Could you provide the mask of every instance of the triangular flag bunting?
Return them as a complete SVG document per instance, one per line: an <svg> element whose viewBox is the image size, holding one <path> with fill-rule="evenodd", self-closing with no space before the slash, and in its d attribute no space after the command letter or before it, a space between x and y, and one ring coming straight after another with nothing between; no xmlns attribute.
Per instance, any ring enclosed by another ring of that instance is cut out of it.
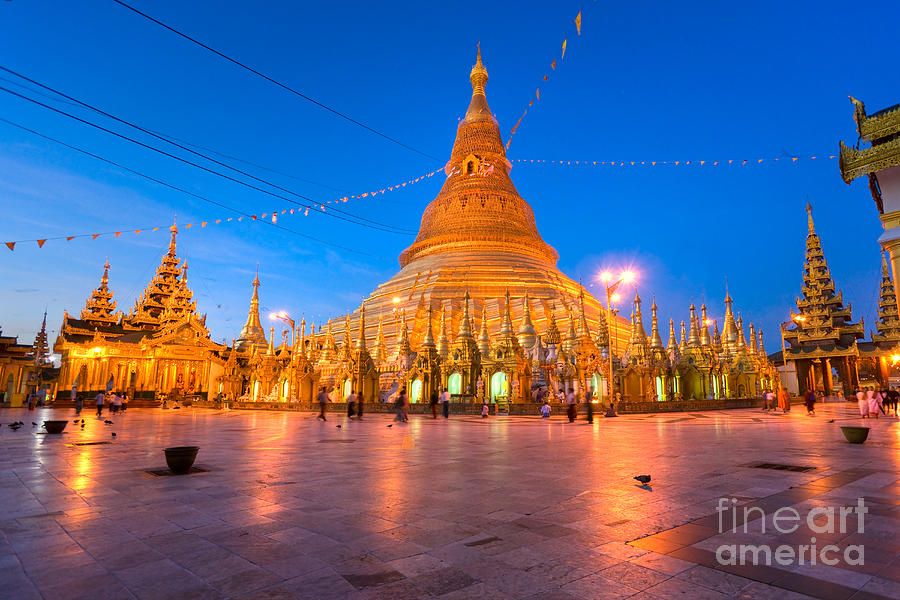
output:
<svg viewBox="0 0 900 600"><path fill-rule="evenodd" d="M555 70L556 66L556 59L555 59L551 62L551 66L552 70Z"/></svg>
<svg viewBox="0 0 900 600"><path fill-rule="evenodd" d="M43 246L47 240L45 239L39 239L37 240L36 240L39 247L43 247Z"/></svg>
<svg viewBox="0 0 900 600"><path fill-rule="evenodd" d="M562 44L562 49L561 60L564 59L565 52L566 52L567 41L565 38Z"/></svg>
<svg viewBox="0 0 900 600"><path fill-rule="evenodd" d="M6 242L5 245L12 251L14 251L14 248L16 244L16 242Z"/></svg>
<svg viewBox="0 0 900 600"><path fill-rule="evenodd" d="M208 223L207 221L203 221L201 224L201 227L206 227L207 223Z"/></svg>
<svg viewBox="0 0 900 600"><path fill-rule="evenodd" d="M122 232L120 230L119 232L115 232L115 236L114 237L116 238L120 236Z"/></svg>
<svg viewBox="0 0 900 600"><path fill-rule="evenodd" d="M72 241L70 240L75 239L75 236L67 236L66 239L66 241Z"/></svg>
<svg viewBox="0 0 900 600"><path fill-rule="evenodd" d="M574 20L577 30L578 35L580 36L581 32L581 22L582 14L580 10L579 12Z"/></svg>
<svg viewBox="0 0 900 600"><path fill-rule="evenodd" d="M101 234L93 234L92 236L92 240L96 240Z"/></svg>
<svg viewBox="0 0 900 600"><path fill-rule="evenodd" d="M139 229L136 229L134 232L136 235L140 233L143 230Z"/></svg>

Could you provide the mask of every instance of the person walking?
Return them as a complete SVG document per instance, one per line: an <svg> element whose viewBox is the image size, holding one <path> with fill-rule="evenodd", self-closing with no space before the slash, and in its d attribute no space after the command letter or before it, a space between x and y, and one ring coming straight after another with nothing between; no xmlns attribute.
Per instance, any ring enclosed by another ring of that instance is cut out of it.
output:
<svg viewBox="0 0 900 600"><path fill-rule="evenodd" d="M323 420L323 422L327 421L325 414L327 406L329 399L325 386L322 386L319 393L317 395L317 400L320 405L320 412L317 418Z"/></svg>
<svg viewBox="0 0 900 600"><path fill-rule="evenodd" d="M776 409L776 396L774 392L769 388L764 396L764 405L763 410L767 411Z"/></svg>
<svg viewBox="0 0 900 600"><path fill-rule="evenodd" d="M861 418L868 418L868 403L865 391L857 386L855 393Z"/></svg>
<svg viewBox="0 0 900 600"><path fill-rule="evenodd" d="M357 394L357 420L362 420L364 411L364 397L362 391L358 389Z"/></svg>
<svg viewBox="0 0 900 600"><path fill-rule="evenodd" d="M871 387L867 393L868 411L870 418L873 414L876 419L879 418L879 414L883 399L880 392Z"/></svg>
<svg viewBox="0 0 900 600"><path fill-rule="evenodd" d="M105 392L100 392L95 396L96 412L98 418L102 416L103 407L104 407L105 396Z"/></svg>
<svg viewBox="0 0 900 600"><path fill-rule="evenodd" d="M811 389L806 392L805 404L808 412L808 416L815 416L815 404L817 399L815 390Z"/></svg>
<svg viewBox="0 0 900 600"><path fill-rule="evenodd" d="M347 399L347 413L348 419L352 418L356 414L355 409L357 398L357 393L352 390Z"/></svg>
<svg viewBox="0 0 900 600"><path fill-rule="evenodd" d="M127 408L128 400L127 392L122 394L121 401L121 412L125 412Z"/></svg>
<svg viewBox="0 0 900 600"><path fill-rule="evenodd" d="M119 393L114 393L112 397L111 408L113 414L118 414L122 406L122 395Z"/></svg>
<svg viewBox="0 0 900 600"><path fill-rule="evenodd" d="M70 400L72 400L75 410L76 416L80 415L83 408L83 399L78 396L77 389L77 385L73 385L70 391Z"/></svg>
<svg viewBox="0 0 900 600"><path fill-rule="evenodd" d="M574 392L574 388L569 388L568 393L566 396L567 410L567 415L570 423L574 423L577 415L577 399Z"/></svg>
<svg viewBox="0 0 900 600"><path fill-rule="evenodd" d="M440 396L440 400L442 405L443 418L448 419L449 417L450 399L450 395L447 388L443 388L443 390Z"/></svg>
<svg viewBox="0 0 900 600"><path fill-rule="evenodd" d="M586 418L588 423L592 424L594 420L594 408L592 400L593 400L593 392L590 390L588 390L585 395L586 409Z"/></svg>
<svg viewBox="0 0 900 600"><path fill-rule="evenodd" d="M778 393L778 407L785 413L789 412L790 408L790 400L787 392L785 388L781 387Z"/></svg>
<svg viewBox="0 0 900 600"><path fill-rule="evenodd" d="M436 389L431 392L430 401L431 410L433 417L433 419L437 419L437 410L439 401L439 397Z"/></svg>
<svg viewBox="0 0 900 600"><path fill-rule="evenodd" d="M481 415L482 418L488 418L489 414L489 407L486 400L483 403Z"/></svg>

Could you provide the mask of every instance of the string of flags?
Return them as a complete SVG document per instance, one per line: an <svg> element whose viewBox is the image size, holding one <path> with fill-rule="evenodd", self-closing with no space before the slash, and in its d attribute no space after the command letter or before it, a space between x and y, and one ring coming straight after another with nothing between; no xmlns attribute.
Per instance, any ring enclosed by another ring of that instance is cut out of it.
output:
<svg viewBox="0 0 900 600"><path fill-rule="evenodd" d="M506 150L508 151L513 137L516 133L522 121L528 113L529 109L533 107L534 103L540 101L541 91L540 85L536 89L534 98L529 101L528 105L511 130L509 137L506 143ZM567 37L564 37L561 46L561 55L557 58L555 57L550 63L550 72L543 74L542 82L547 82L549 79L549 74L556 70L558 61L561 63L565 56L567 48ZM577 36L581 36L582 16L582 10L579 10L573 21L577 32Z"/></svg>
<svg viewBox="0 0 900 600"><path fill-rule="evenodd" d="M225 224L247 220L248 222L269 220L274 224L278 224L278 217L283 215L308 216L311 209L324 212L329 204L345 203L354 199L371 198L401 189L419 183L432 177L445 169L440 168L416 178L377 190L326 201L314 206L276 210L259 214L215 219L209 219L184 225L185 230L197 227L205 228L209 225ZM71 241L80 238L89 238L95 240L101 237L107 238L111 236L115 239L124 234L137 235L148 232L153 232L163 229L168 231L168 226L154 226L156 227L127 228L117 231L111 231L88 234L78 234L63 236L50 236L38 239L3 242L10 251L14 251L18 244L34 242L42 249L47 241L57 240Z"/></svg>
<svg viewBox="0 0 900 600"><path fill-rule="evenodd" d="M536 159L510 159L511 163L546 164L554 164L562 166L607 166L614 167L637 166L718 166L735 165L739 166L756 165L767 163L796 163L801 161L826 160L836 159L837 155L812 155L810 156L793 156L747 159L707 160L629 161L556 160Z"/></svg>

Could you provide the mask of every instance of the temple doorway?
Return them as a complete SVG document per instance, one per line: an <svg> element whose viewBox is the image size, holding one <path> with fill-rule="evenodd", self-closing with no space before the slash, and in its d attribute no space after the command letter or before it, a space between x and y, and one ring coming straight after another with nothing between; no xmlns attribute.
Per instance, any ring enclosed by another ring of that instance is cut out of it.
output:
<svg viewBox="0 0 900 600"><path fill-rule="evenodd" d="M452 373L448 379L448 390L450 394L461 394L461 382L462 378L460 373Z"/></svg>
<svg viewBox="0 0 900 600"><path fill-rule="evenodd" d="M410 400L412 403L416 403L421 402L422 396L422 391L423 383L421 378L417 378L412 382L411 387Z"/></svg>
<svg viewBox="0 0 900 600"><path fill-rule="evenodd" d="M490 396L492 402L496 402L498 396L505 398L508 398L509 394L509 382L506 373L501 371L493 374L490 381L491 383Z"/></svg>

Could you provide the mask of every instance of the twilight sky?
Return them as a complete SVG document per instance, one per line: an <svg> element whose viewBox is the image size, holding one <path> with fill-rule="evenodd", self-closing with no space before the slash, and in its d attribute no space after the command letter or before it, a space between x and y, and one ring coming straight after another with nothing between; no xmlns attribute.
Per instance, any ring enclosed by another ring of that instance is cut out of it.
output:
<svg viewBox="0 0 900 600"><path fill-rule="evenodd" d="M536 1L467 4L410 2L288 3L133 1L134 6L251 66L439 160L435 160L386 141L239 68L108 0L12 2L0 2L0 64L154 132L220 153L215 158L318 202L394 185L442 167L470 98L469 71L479 39L489 76L487 98L506 136L540 83L542 100L528 113L511 145L509 159L656 161L751 159L749 166L567 167L515 163L511 177L534 210L542 237L559 251L562 271L588 283L602 267L632 266L641 274L637 289L648 303L655 294L662 318L686 319L689 302L706 302L721 323L725 278L743 320L763 326L768 352L779 349L778 329L800 291L808 197L836 284L869 329L875 320L880 272L878 215L863 179L845 186L835 159L789 161L790 155L827 157L856 138L849 93L865 101L870 113L900 101L900 78L885 75L896 68L896 2L868 2L864 19L845 2L707 3ZM110 285L125 312L147 283L168 244L166 225L232 217L238 215L0 122L0 242L125 230L122 236L20 243L12 253L0 245L0 328L30 344L46 306L53 340L65 309L77 316L110 258ZM236 336L246 316L254 269L259 261L262 310L282 310L318 322L356 307L369 292L399 269L397 257L415 235L367 228L318 214L280 217L279 225L335 244L331 247L259 222L181 229L178 253L189 260L191 287L216 341ZM0 91L1 117L225 205L254 214L295 206L145 149ZM393 193L342 203L341 209L401 230L417 231L422 211L440 189L441 175ZM0 71L0 85L147 143L166 144L69 103ZM548 68L566 34L569 48L555 72ZM571 20L583 5L583 35L576 38ZM173 154L214 166L168 145ZM789 160L754 164L757 158ZM158 232L129 233L158 226Z"/></svg>

